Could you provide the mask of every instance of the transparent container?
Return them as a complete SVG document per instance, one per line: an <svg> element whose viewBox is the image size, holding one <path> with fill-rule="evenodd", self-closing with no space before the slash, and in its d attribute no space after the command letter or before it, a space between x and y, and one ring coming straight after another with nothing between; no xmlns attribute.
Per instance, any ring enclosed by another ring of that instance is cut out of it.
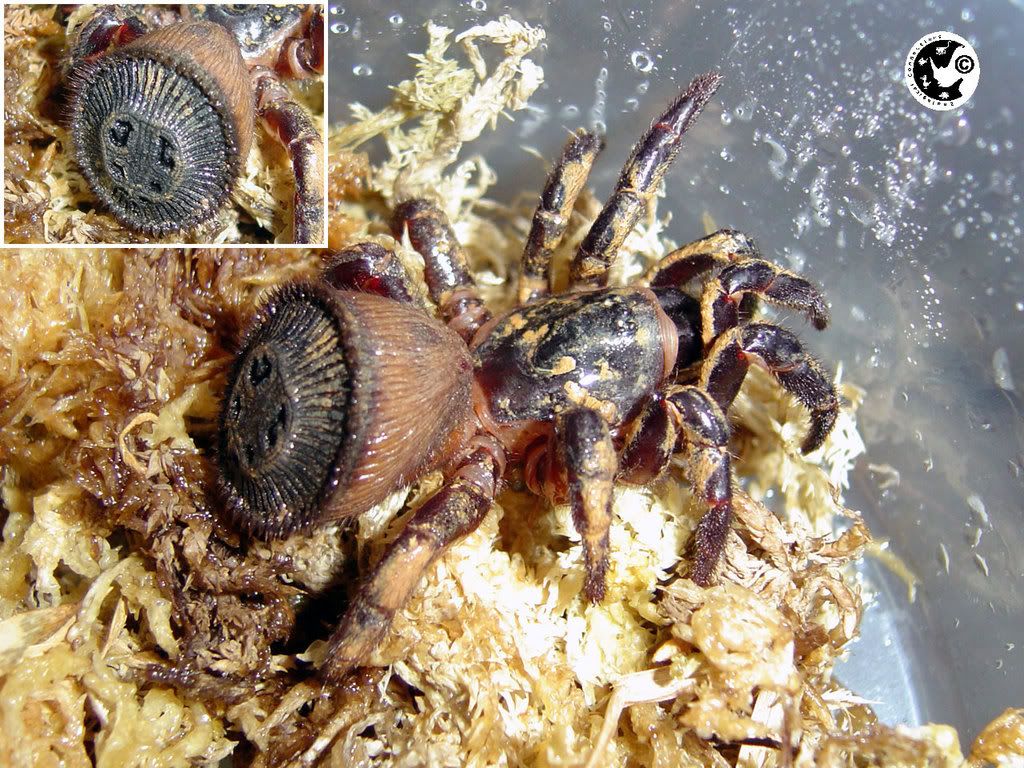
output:
<svg viewBox="0 0 1024 768"><path fill-rule="evenodd" d="M380 109L389 98L384 86L412 76L410 53L425 50L427 18L460 31L503 14L546 28L546 45L532 58L545 68L546 82L530 102L537 108L472 144L499 172L491 197L506 201L542 186L544 167L524 146L555 158L569 129L589 125L607 133L608 145L591 178L600 195L608 192L631 145L659 109L696 73L717 67L726 81L670 172L661 211L673 212L668 235L681 242L703 235L702 215L752 234L767 257L800 270L825 288L833 307L833 325L823 334L801 331L811 349L868 393L859 418L869 451L856 468L848 500L918 579L915 601L908 601L906 582L872 559L865 563L865 577L878 594L838 675L891 723L945 722L958 726L965 749L982 726L1009 706L1024 706L1024 429L1020 388L1024 386L1024 281L1021 191L1024 184L1023 10L1019 3L992 2L976 7L941 2L883 3L641 3L551 2L381 3L349 0L329 7L330 112L334 120L347 120L350 101ZM964 108L941 114L917 104L903 82L902 65L911 46L925 33L947 30L963 35L979 52L979 89Z"/></svg>

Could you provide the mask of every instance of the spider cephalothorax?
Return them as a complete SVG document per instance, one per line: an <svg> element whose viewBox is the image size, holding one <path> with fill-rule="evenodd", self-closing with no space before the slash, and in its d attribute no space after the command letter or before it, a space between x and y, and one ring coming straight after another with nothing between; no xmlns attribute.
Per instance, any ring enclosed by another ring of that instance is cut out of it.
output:
<svg viewBox="0 0 1024 768"><path fill-rule="evenodd" d="M323 25L319 6L208 6L183 6L180 14L163 7L137 14L119 6L102 6L75 28L64 67L70 88L69 119L76 160L97 199L126 227L146 235L162 236L172 232L190 231L215 215L232 191L247 155L257 117L285 145L295 175L294 217L295 243L315 243L323 240L322 140L308 113L287 94L279 77L302 78L323 72Z"/></svg>
<svg viewBox="0 0 1024 768"><path fill-rule="evenodd" d="M611 196L574 258L568 292L550 295L550 262L601 142L584 131L572 136L545 185L523 256L518 307L493 318L479 297L459 243L440 208L424 200L405 201L395 210L392 230L423 255L427 289L444 324L425 313L396 255L376 243L362 243L333 255L320 283L285 286L268 297L244 339L225 394L220 441L221 487L234 522L262 538L285 535L316 523L357 514L430 469L444 469L448 483L418 509L355 596L331 643L323 674L335 680L365 660L430 563L454 541L479 525L496 495L508 462L517 462L529 487L555 501L568 501L583 542L586 597L595 602L604 598L613 482L647 483L664 472L674 454L682 454L687 477L707 509L697 528L690 577L704 585L711 580L730 526L733 488L727 413L751 362L761 364L809 409L811 426L802 450L815 450L829 434L839 408L830 380L793 334L773 324L749 322L755 296L801 311L820 329L829 320L824 299L807 281L759 258L749 238L724 229L676 250L651 268L640 286L605 287L610 264L678 152L683 134L716 90L720 76L712 73L697 77L638 141ZM698 276L706 278L698 296L682 287Z"/></svg>

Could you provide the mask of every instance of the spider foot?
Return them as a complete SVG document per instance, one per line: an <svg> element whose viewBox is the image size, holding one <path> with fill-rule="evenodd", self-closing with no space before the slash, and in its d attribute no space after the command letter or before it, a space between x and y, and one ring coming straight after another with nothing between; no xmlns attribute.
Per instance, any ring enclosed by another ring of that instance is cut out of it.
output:
<svg viewBox="0 0 1024 768"><path fill-rule="evenodd" d="M829 322L829 311L823 295L809 281L770 262L758 259L749 259L726 266L708 286L702 296L702 328L705 344L709 344L725 331L739 324L743 298L754 295L772 303L787 307L803 313L817 330L824 330Z"/></svg>
<svg viewBox="0 0 1024 768"><path fill-rule="evenodd" d="M791 332L778 326L762 323L754 323L728 331L715 341L702 368L700 379L701 385L715 400L723 410L727 410L737 394L749 367L751 361L758 363L771 373L784 389L792 393L810 411L810 428L801 446L802 453L809 453L820 447L834 426L839 410L838 397L833 385L819 362L804 350L798 338Z"/></svg>

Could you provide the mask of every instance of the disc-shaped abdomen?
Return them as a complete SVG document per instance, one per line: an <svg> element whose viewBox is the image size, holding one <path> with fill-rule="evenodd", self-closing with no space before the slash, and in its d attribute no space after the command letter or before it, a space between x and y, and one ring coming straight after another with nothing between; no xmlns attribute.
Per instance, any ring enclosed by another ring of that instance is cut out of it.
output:
<svg viewBox="0 0 1024 768"><path fill-rule="evenodd" d="M549 297L515 309L481 330L482 337L475 341L476 381L486 400L489 420L501 425L533 421L550 421L558 413L581 405L600 411L610 424L620 424L632 416L663 379L675 358L675 330L651 292L644 288L620 288Z"/></svg>
<svg viewBox="0 0 1024 768"><path fill-rule="evenodd" d="M218 457L221 489L230 515L239 526L262 538L279 538L317 523L361 513L426 472L453 458L469 431L472 362L464 343L444 326L415 308L373 295L336 291L323 284L296 284L272 293L251 323L231 371L222 406Z"/></svg>
<svg viewBox="0 0 1024 768"><path fill-rule="evenodd" d="M79 68L72 80L71 128L77 162L94 193L123 225L145 234L161 236L171 232L190 230L215 214L231 191L250 146L253 123L253 94L248 72L234 39L223 27L207 22L183 22L156 30Z"/></svg>

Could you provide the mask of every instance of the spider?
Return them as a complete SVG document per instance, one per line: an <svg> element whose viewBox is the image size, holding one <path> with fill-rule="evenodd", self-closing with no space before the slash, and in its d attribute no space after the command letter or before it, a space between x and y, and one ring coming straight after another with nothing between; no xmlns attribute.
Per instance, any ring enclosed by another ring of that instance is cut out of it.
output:
<svg viewBox="0 0 1024 768"><path fill-rule="evenodd" d="M761 258L748 236L725 229L677 249L652 267L639 286L606 287L609 266L679 151L683 135L719 86L720 76L713 72L696 77L637 142L610 197L574 256L568 292L551 294L550 261L602 142L584 130L572 135L546 181L522 258L517 307L492 317L477 292L463 252L440 208L425 199L406 200L394 210L393 234L408 241L424 258L426 287L443 323L419 306L413 284L393 252L376 243L359 243L330 256L321 280L288 284L270 293L245 332L224 393L218 441L219 488L234 524L260 539L275 539L319 523L359 514L430 470L443 469L447 483L415 512L356 594L333 636L322 674L334 682L365 661L430 564L455 541L475 529L489 510L510 462L516 462L528 487L555 502L568 501L583 544L585 598L595 603L604 599L613 483L648 484L664 472L674 454L683 455L685 474L706 509L696 529L691 579L704 586L711 582L729 530L733 490L727 412L752 362L763 366L809 410L811 426L801 448L807 453L821 446L838 416L838 400L831 380L790 331L769 323L751 322L752 302L759 298L803 312L819 330L827 326L828 312L823 296L808 281ZM705 279L698 298L682 289L698 276Z"/></svg>
<svg viewBox="0 0 1024 768"><path fill-rule="evenodd" d="M94 195L128 229L155 236L193 229L215 216L232 190L248 153L256 117L285 146L294 174L294 243L315 243L323 241L323 141L309 114L293 100L279 78L309 78L323 73L324 50L322 8L318 6L208 5L132 7L102 6L82 21L72 33L64 66L65 78L70 92L69 117L75 157Z"/></svg>

